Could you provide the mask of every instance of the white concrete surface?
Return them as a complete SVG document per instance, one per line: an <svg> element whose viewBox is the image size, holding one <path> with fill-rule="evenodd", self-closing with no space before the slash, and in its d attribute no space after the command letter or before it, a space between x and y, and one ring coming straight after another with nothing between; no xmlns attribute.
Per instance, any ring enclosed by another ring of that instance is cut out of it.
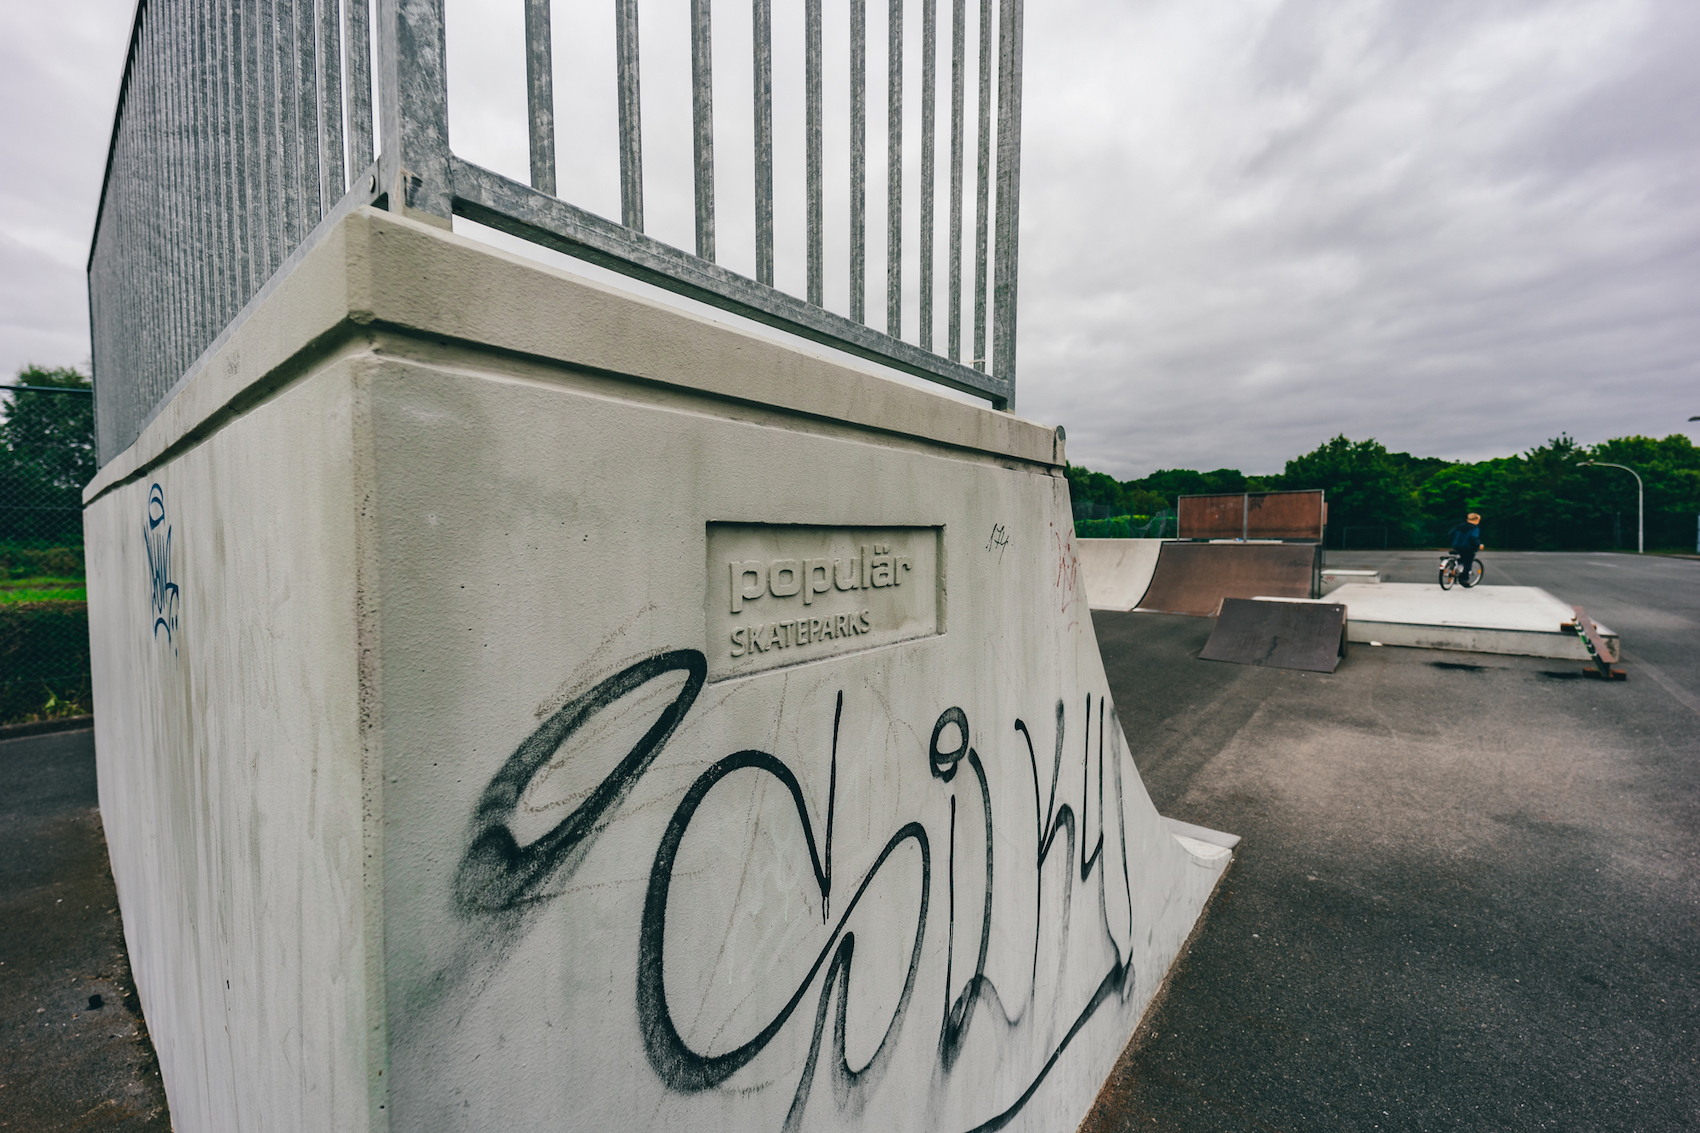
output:
<svg viewBox="0 0 1700 1133"><path fill-rule="evenodd" d="M1075 542L1090 608L1127 611L1136 608L1148 587L1155 570L1160 549L1166 539L1082 539Z"/></svg>
<svg viewBox="0 0 1700 1133"><path fill-rule="evenodd" d="M1355 584L1376 585L1382 582L1380 571L1371 570L1345 569L1325 569L1320 572L1321 587L1324 594L1344 585Z"/></svg>
<svg viewBox="0 0 1700 1133"><path fill-rule="evenodd" d="M1350 584L1333 589L1325 600L1347 605L1348 641L1535 656L1588 661L1586 648L1575 634L1560 628L1574 619L1572 607L1540 588L1490 585L1443 590L1436 584L1383 583L1378 585ZM1617 634L1601 625L1602 636L1616 644Z"/></svg>
<svg viewBox="0 0 1700 1133"><path fill-rule="evenodd" d="M102 810L138 982L178 1130L859 1130L1074 1129L1159 986L1231 854L1205 837L1176 838L1154 812L1108 699L1071 528L1061 449L1052 431L800 355L405 221L366 211L351 218L222 347L86 493Z"/></svg>

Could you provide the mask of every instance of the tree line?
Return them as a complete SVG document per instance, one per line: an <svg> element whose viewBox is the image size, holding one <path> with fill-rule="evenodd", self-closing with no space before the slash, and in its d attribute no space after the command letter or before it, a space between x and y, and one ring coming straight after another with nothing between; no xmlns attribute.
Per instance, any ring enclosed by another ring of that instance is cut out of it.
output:
<svg viewBox="0 0 1700 1133"><path fill-rule="evenodd" d="M1474 462L1458 462L1391 451L1374 439L1355 441L1341 435L1286 463L1282 473L1249 476L1234 469L1166 469L1126 482L1073 464L1066 470L1073 500L1114 516L1150 516L1174 507L1179 495L1323 489L1329 506L1327 545L1409 547L1444 545L1446 532L1470 510L1483 515L1484 542L1493 547L1544 550L1610 550L1635 548L1636 484L1633 476L1619 469L1584 465L1587 459L1626 465L1638 472L1644 482L1647 549L1695 550L1700 511L1700 450L1682 433L1660 439L1632 435L1585 447L1566 434L1521 454Z"/></svg>

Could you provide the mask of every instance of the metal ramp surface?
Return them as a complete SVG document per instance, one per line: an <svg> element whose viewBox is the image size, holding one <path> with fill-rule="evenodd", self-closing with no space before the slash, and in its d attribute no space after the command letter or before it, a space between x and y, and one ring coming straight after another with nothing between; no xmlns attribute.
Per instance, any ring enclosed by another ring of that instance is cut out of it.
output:
<svg viewBox="0 0 1700 1133"><path fill-rule="evenodd" d="M1326 673L1333 673L1346 650L1347 630L1347 609L1342 604L1304 601L1264 601L1230 598L1223 600L1217 624L1200 655L1202 659Z"/></svg>

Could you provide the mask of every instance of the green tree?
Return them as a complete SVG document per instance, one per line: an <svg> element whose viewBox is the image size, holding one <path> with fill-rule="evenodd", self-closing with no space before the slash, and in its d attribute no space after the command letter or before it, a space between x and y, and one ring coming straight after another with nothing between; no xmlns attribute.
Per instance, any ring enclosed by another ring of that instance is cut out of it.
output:
<svg viewBox="0 0 1700 1133"><path fill-rule="evenodd" d="M1338 547L1347 527L1387 528L1388 545L1409 545L1422 527L1409 454L1392 454L1375 439L1354 442L1341 434L1307 453L1288 461L1282 474L1276 479L1281 490L1323 489L1328 507L1327 542Z"/></svg>
<svg viewBox="0 0 1700 1133"><path fill-rule="evenodd" d="M75 369L30 366L20 371L12 385L0 386L0 406L0 539L17 542L54 543L81 542L81 490L96 472L92 387L88 378ZM29 386L82 391L73 393L42 392L20 388Z"/></svg>

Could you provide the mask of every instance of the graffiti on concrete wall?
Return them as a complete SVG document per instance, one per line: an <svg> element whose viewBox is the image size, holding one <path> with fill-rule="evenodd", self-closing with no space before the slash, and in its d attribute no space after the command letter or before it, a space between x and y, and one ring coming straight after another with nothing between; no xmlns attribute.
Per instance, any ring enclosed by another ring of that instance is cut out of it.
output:
<svg viewBox="0 0 1700 1133"><path fill-rule="evenodd" d="M671 1091L688 1094L718 1087L763 1052L798 1011L814 1011L805 1054L783 1129L800 1128L824 1054L833 1098L814 1103L848 1105L889 1071L899 1034L914 1026L935 1028L936 1075L951 1075L976 1029L1011 1032L1023 1026L1049 982L1041 980L1041 926L1066 943L1077 891L1096 875L1097 886L1082 891L1113 959L1087 983L1078 1003L1042 1005L1064 1023L1010 1104L972 1117L966 1128L995 1131L1014 1119L1086 1023L1106 1004L1126 1001L1133 991L1133 903L1123 788L1121 727L1104 697L1087 694L1077 724L1060 701L1046 728L1015 718L988 741L960 706L940 710L923 751L933 782L949 796L948 826L930 831L922 821L897 822L860 877L835 873L841 727L853 709L840 689L833 706L825 805L811 807L796 773L770 752L743 749L723 755L701 771L679 799L650 860L633 966L636 1012L649 1068ZM707 679L707 658L694 649L649 656L602 680L555 711L502 764L476 802L454 884L454 906L468 921L504 917L556 898L690 712ZM683 1035L663 964L669 928L668 909L681 847L694 823L726 802L721 784L740 772L760 776L796 816L827 935L784 1001L743 1040L716 1052L698 1049ZM593 726L599 713L664 677L684 684L620 761L554 826L522 847L510 827L528 787L574 734ZM900 993L872 1023L873 1051L852 1065L845 1037L858 1003L851 990L858 940L850 918L881 874L910 887L920 910L912 938L899 942L909 958ZM1031 973L1028 987L1000 988L988 974L995 902L1034 891L1032 953L1001 969ZM944 1000L934 1016L915 1001L932 904L945 901ZM1037 844L1037 855L1025 861L998 861L994 883L995 813L1020 814L1030 807L1032 827L1016 842ZM1031 780L995 783L979 750L988 743L1012 745ZM1045 866L1057 854L1061 860L1063 893L1045 892ZM1058 799L1065 776L1080 786L1080 808ZM955 964L959 937L974 966L959 973ZM1010 792L994 810L996 792Z"/></svg>
<svg viewBox="0 0 1700 1133"><path fill-rule="evenodd" d="M180 588L171 578L171 557L172 527L167 521L163 490L156 482L150 487L143 533L150 575L152 632L156 640L162 630L175 655Z"/></svg>

